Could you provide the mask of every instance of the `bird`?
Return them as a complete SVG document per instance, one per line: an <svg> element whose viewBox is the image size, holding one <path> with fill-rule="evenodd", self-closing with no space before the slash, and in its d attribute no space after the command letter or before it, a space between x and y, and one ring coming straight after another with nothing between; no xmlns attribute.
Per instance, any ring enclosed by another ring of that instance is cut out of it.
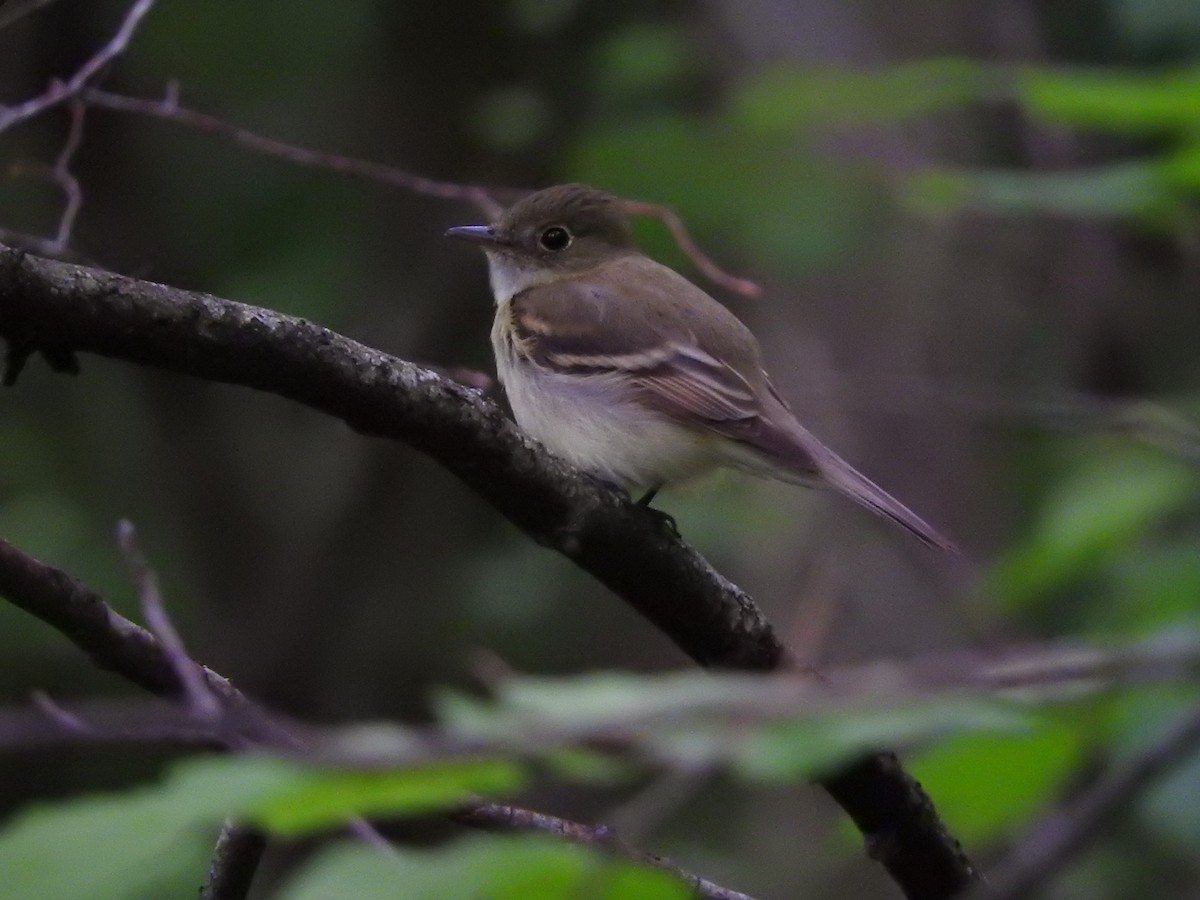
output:
<svg viewBox="0 0 1200 900"><path fill-rule="evenodd" d="M838 456L799 422L766 374L758 340L731 311L682 275L646 256L634 243L626 203L612 193L574 182L546 188L520 199L489 225L452 226L445 234L477 243L485 253L496 310L491 336L498 374L518 427L571 464L609 483L646 492L639 502L647 505L664 485L689 481L722 466L807 487L827 487L900 526L930 547L952 550L954 545L916 514Z"/></svg>

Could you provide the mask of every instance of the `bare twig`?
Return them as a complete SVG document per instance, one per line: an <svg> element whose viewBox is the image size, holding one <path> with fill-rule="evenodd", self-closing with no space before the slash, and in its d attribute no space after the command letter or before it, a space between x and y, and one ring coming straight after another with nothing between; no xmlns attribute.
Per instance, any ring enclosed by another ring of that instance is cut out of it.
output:
<svg viewBox="0 0 1200 900"><path fill-rule="evenodd" d="M215 719L223 713L221 703L205 682L201 669L189 656L163 605L156 575L137 545L135 528L130 521L122 520L117 527L118 544L133 577L139 601L148 626L157 639L183 687L184 704L189 713L203 720Z"/></svg>
<svg viewBox="0 0 1200 900"><path fill-rule="evenodd" d="M27 234L0 227L0 243L25 251L67 262L92 266L97 265L95 261L72 249L60 247L54 239L36 235Z"/></svg>
<svg viewBox="0 0 1200 900"><path fill-rule="evenodd" d="M691 236L680 216L668 207L646 202L629 200L625 204L628 211L632 214L659 219L665 225L683 252L709 280L727 289L745 297L754 298L761 295L762 289L756 282L728 274L718 267L699 247Z"/></svg>
<svg viewBox="0 0 1200 900"><path fill-rule="evenodd" d="M200 900L244 900L248 895L253 879L266 847L266 837L261 831L226 820L219 834L206 879L200 893Z"/></svg>
<svg viewBox="0 0 1200 900"><path fill-rule="evenodd" d="M91 650L93 660L168 698L178 696L178 690L169 691L154 682L167 664L168 653L160 641L118 615L93 593L86 607L79 603L79 593L87 590L64 573L40 564L0 539L0 594L52 625L84 649L102 647L104 651ZM148 720L144 717L122 717L111 730L93 727L81 717L55 707L44 711L56 728L75 737L82 732L95 739L120 739L133 733L151 738L193 733L185 729L195 727L194 717L188 716L180 725L159 710ZM234 890L240 884L248 885L261 850L240 827L227 822L217 845L205 890ZM307 741L277 723L222 679L224 709L258 710L264 719L254 731L267 739L268 745L287 751L304 751ZM717 900L741 900L745 895L719 888L699 877L678 869L666 861L621 845L619 851L633 858L674 872L697 888L720 890L725 893L697 894ZM454 818L476 827L504 828L494 804L480 803L459 808ZM368 822L357 817L346 825L349 832L383 852L395 852L389 842ZM515 816L508 830L524 830L520 824L541 815L523 810L524 815ZM227 746L237 746L237 742L218 732L201 732ZM245 896L232 893L204 893L213 900ZM5 733L4 718L0 715L0 739ZM470 821L473 809L480 809L478 820ZM168 670L177 681L180 675L172 666ZM153 676L143 668L148 662L153 668ZM558 821L547 815L540 822ZM200 722L201 728L212 726L212 722Z"/></svg>
<svg viewBox="0 0 1200 900"><path fill-rule="evenodd" d="M699 900L754 900L749 895L718 885L680 868L668 858L636 849L617 836L616 832L604 825L590 825L519 807L501 804L477 803L453 813L453 818L464 824L488 830L512 832L529 832L553 835L573 843L588 845L672 873L690 886Z"/></svg>
<svg viewBox="0 0 1200 900"><path fill-rule="evenodd" d="M60 252L69 246L74 225L83 201L82 190L78 180L70 170L71 163L82 141L86 106L74 96L67 105L70 115L68 134L51 170L51 176L64 192L65 203L53 244Z"/></svg>
<svg viewBox="0 0 1200 900"><path fill-rule="evenodd" d="M1153 784L1193 757L1200 748L1200 707L1185 715L1163 736L1144 750L1113 769L1094 786L1059 812L1034 826L987 879L995 894L972 894L973 898L994 896L1003 900L1014 900L1031 895L1071 862L1083 848L1100 834L1117 813Z"/></svg>
<svg viewBox="0 0 1200 900"><path fill-rule="evenodd" d="M347 823L346 828L349 833L378 851L389 854L395 854L398 850L378 830L365 819L357 817L352 819Z"/></svg>
<svg viewBox="0 0 1200 900"><path fill-rule="evenodd" d="M65 732L73 734L90 734L95 730L81 717L61 707L47 694L41 691L35 691L32 696L33 703L40 713Z"/></svg>
<svg viewBox="0 0 1200 900"><path fill-rule="evenodd" d="M8 750L87 745L157 745L221 751L239 743L238 726L209 722L200 722L177 706L159 702L149 705L93 701L65 708L40 692L34 692L32 708L0 709L0 748Z"/></svg>
<svg viewBox="0 0 1200 900"><path fill-rule="evenodd" d="M126 113L134 113L176 123L193 129L222 137L254 152L286 161L299 166L314 168L345 174L419 194L445 199L472 202L488 217L498 216L503 208L493 195L494 191L480 186L435 180L395 167L333 153L327 153L265 137L216 117L178 105L177 87L172 86L163 100L142 99L90 88L83 93L83 100L90 106Z"/></svg>
<svg viewBox="0 0 1200 900"><path fill-rule="evenodd" d="M669 819L708 782L715 773L715 767L709 764L689 766L666 772L608 812L604 817L612 823L612 827L632 842L642 843L654 829Z"/></svg>
<svg viewBox="0 0 1200 900"><path fill-rule="evenodd" d="M504 208L499 199L514 200L528 191L511 188L487 188L483 186L436 180L395 167L338 154L322 152L263 136L214 116L181 106L178 101L176 86L172 85L163 100L139 98L93 88L83 91L83 100L89 105L113 111L149 116L223 137L254 152L284 160L293 164L346 174L427 196L473 202L488 219L498 218ZM755 282L727 274L701 250L679 215L665 206L639 201L627 201L626 206L630 214L658 219L663 222L682 251L704 276L720 286L746 297L758 297L762 290Z"/></svg>
<svg viewBox="0 0 1200 900"><path fill-rule="evenodd" d="M14 176L29 175L40 177L53 183L62 191L65 200L63 210L60 216L55 238L21 238L24 244L37 252L46 252L56 258L63 258L68 252L72 230L83 201L82 187L69 167L81 143L86 106L75 97L68 99L69 120L68 131L62 147L53 165L48 166L41 163L19 162L10 167L9 174Z"/></svg>
<svg viewBox="0 0 1200 900"><path fill-rule="evenodd" d="M7 542L0 539L0 594L19 607L54 627L88 655L98 667L118 674L159 696L178 702L185 694L179 671L155 636L112 610L101 597L62 571L38 562ZM206 668L200 668L208 689L220 698L226 716L242 739L273 746L296 746L296 739L279 722L235 689L226 679Z"/></svg>
<svg viewBox="0 0 1200 900"><path fill-rule="evenodd" d="M114 35L66 81L54 80L43 93L14 106L0 108L0 133L12 126L35 116L79 94L102 69L126 50L139 25L155 4L156 0L134 0Z"/></svg>

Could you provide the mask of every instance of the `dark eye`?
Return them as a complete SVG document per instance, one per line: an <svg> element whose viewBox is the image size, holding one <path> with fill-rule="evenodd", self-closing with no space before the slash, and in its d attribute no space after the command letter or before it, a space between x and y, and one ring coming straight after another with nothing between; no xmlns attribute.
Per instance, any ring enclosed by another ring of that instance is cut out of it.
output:
<svg viewBox="0 0 1200 900"><path fill-rule="evenodd" d="M552 226L542 232L539 239L540 245L545 249L552 252L557 252L565 249L572 243L572 236L566 228L559 226Z"/></svg>

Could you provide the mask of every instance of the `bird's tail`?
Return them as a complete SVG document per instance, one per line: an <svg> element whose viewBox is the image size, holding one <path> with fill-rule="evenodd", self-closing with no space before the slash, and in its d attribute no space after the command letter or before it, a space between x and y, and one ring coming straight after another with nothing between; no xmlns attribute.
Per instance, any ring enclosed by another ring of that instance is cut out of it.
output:
<svg viewBox="0 0 1200 900"><path fill-rule="evenodd" d="M752 451L731 459L732 463L753 472L808 486L827 486L880 516L891 520L907 530L928 546L957 553L955 545L903 504L843 460L797 421L784 402L768 383L768 395L761 415L753 420L755 427L750 437L740 431L729 434Z"/></svg>
<svg viewBox="0 0 1200 900"><path fill-rule="evenodd" d="M910 532L928 546L957 553L956 546L906 506L832 452L827 450L827 455L823 454L819 466L823 480L833 489L871 511L898 524Z"/></svg>

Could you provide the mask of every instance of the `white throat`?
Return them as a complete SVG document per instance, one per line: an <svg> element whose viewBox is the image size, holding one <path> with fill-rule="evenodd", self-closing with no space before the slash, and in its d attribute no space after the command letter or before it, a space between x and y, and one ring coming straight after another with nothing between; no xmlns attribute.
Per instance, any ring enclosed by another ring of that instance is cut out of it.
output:
<svg viewBox="0 0 1200 900"><path fill-rule="evenodd" d="M554 279L554 272L542 267L524 266L510 255L493 252L486 252L489 270L490 283L496 304L501 305L507 303L516 295L528 289L548 282Z"/></svg>

